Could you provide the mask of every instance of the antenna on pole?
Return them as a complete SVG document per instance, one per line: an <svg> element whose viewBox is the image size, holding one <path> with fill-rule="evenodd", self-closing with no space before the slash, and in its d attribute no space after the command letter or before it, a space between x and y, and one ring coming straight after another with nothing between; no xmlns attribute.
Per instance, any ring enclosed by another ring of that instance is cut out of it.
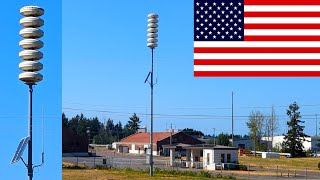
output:
<svg viewBox="0 0 320 180"><path fill-rule="evenodd" d="M232 148L234 145L234 93L232 90Z"/></svg>
<svg viewBox="0 0 320 180"><path fill-rule="evenodd" d="M42 160L41 159L41 164L39 165L34 166L33 168L40 167L44 165L44 109L42 106L42 152L41 156Z"/></svg>

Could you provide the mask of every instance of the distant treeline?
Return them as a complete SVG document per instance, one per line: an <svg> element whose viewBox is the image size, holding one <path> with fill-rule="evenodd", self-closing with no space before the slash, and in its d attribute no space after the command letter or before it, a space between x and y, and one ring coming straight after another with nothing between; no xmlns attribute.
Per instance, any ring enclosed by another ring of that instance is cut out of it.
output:
<svg viewBox="0 0 320 180"><path fill-rule="evenodd" d="M103 123L98 117L90 118L85 117L82 113L73 117L69 118L62 112L62 121L63 127L67 128L77 134L88 138L89 143L100 144L110 144L137 132L140 127L141 122L139 118L135 113L131 116L127 122L124 127L120 121L115 124L113 120L109 118L108 120ZM229 139L231 138L231 134L225 133L221 133L218 135L216 135L215 142L213 142L213 135L205 135L203 132L189 128L186 128L181 131L183 132L196 137L200 137L204 136L212 139L208 142L211 144L217 143L216 144L228 146L230 143ZM235 138L240 138L241 136L235 134Z"/></svg>
<svg viewBox="0 0 320 180"><path fill-rule="evenodd" d="M82 113L73 117L69 118L62 112L62 121L63 127L69 128L72 131L77 134L89 138L89 143L102 144L110 144L123 138L135 133L139 129L141 121L140 121L138 116L134 113L127 122L124 127L120 121L115 125L113 120L109 118L104 124L98 117L90 118L85 117Z"/></svg>

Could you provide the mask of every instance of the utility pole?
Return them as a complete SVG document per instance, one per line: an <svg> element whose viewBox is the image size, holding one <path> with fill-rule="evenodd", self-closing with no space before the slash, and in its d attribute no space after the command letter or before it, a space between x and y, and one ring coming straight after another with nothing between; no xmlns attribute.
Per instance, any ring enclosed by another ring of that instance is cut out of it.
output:
<svg viewBox="0 0 320 180"><path fill-rule="evenodd" d="M232 91L232 146L234 146L234 114L233 110L234 112L234 107L233 106L234 106L233 102L234 104L234 99L233 98L234 92Z"/></svg>
<svg viewBox="0 0 320 180"><path fill-rule="evenodd" d="M19 79L24 82L28 86L29 90L29 111L28 134L29 139L28 144L28 163L24 165L26 165L28 172L28 179L31 180L33 179L33 168L38 166L33 166L33 151L32 147L33 141L33 123L32 125L33 117L32 110L33 86L38 82L42 81L43 77L38 71L43 70L43 64L39 62L43 57L43 53L38 50L43 47L43 43L40 39L44 34L42 30L38 29L44 25L44 21L40 18L44 13L44 9L38 6L25 6L20 9L20 14L24 16L20 21L20 25L24 27L19 33L24 39L19 42L19 46L24 49L19 53L19 57L24 60L19 64L19 68L25 72L19 73Z"/></svg>
<svg viewBox="0 0 320 180"><path fill-rule="evenodd" d="M214 145L216 145L215 136L216 136L215 132L215 128L213 128L214 132Z"/></svg>
<svg viewBox="0 0 320 180"><path fill-rule="evenodd" d="M149 159L150 171L150 176L153 176L154 171L153 170L153 164L154 166L153 157L153 88L154 84L153 79L154 74L153 73L154 53L154 49L158 46L157 42L158 42L157 36L158 38L157 32L158 34L158 19L158 15L154 13L150 13L152 14L148 14L148 40L147 38L148 43L147 45L150 49L151 47L151 70L148 75L145 81L146 82L147 81L149 76L151 76L150 79L151 95L151 115L150 122L151 120L150 129L150 155Z"/></svg>
<svg viewBox="0 0 320 180"><path fill-rule="evenodd" d="M317 114L315 114L316 118L316 136L318 136L318 127Z"/></svg>
<svg viewBox="0 0 320 180"><path fill-rule="evenodd" d="M172 124L171 122L170 135L170 145L172 145Z"/></svg>
<svg viewBox="0 0 320 180"><path fill-rule="evenodd" d="M29 136L28 151L28 163L27 167L28 171L29 180L32 180L33 176L33 171L32 154L32 96L33 90L32 86L35 84L28 84L29 88Z"/></svg>
<svg viewBox="0 0 320 180"><path fill-rule="evenodd" d="M274 132L275 126L274 128L275 122L275 113L274 106L272 106L271 119L271 146L270 150L272 151L273 141ZM269 141L269 138L268 139Z"/></svg>

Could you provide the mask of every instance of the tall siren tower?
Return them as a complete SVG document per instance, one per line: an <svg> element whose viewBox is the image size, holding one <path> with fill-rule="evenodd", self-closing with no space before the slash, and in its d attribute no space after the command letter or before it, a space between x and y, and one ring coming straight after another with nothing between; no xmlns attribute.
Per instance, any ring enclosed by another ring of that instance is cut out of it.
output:
<svg viewBox="0 0 320 180"><path fill-rule="evenodd" d="M26 143L28 144L28 160L27 164L23 161L28 169L28 174L29 180L32 180L33 176L33 168L38 166L34 166L32 162L32 100L33 86L35 85L43 79L43 76L37 72L43 69L43 64L39 62L43 57L43 53L38 50L43 47L44 43L39 39L44 36L44 32L38 28L44 25L44 20L40 18L44 13L44 9L38 6L25 6L20 9L20 13L24 16L20 21L20 23L24 28L20 32L20 34L24 39L19 42L19 46L24 49L19 53L19 57L24 61L19 64L19 68L24 71L19 74L19 79L25 83L29 88L29 123L28 130L29 132ZM21 158L22 151L21 154L16 156L17 162ZM44 155L42 154L42 166L43 162ZM19 151L19 146L17 150Z"/></svg>

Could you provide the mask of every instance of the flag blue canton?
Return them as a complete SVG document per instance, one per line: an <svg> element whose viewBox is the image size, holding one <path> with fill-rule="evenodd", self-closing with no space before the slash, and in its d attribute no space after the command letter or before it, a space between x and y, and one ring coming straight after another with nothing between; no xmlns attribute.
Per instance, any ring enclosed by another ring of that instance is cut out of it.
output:
<svg viewBox="0 0 320 180"><path fill-rule="evenodd" d="M194 41L243 41L244 37L244 7L243 0L194 0Z"/></svg>

